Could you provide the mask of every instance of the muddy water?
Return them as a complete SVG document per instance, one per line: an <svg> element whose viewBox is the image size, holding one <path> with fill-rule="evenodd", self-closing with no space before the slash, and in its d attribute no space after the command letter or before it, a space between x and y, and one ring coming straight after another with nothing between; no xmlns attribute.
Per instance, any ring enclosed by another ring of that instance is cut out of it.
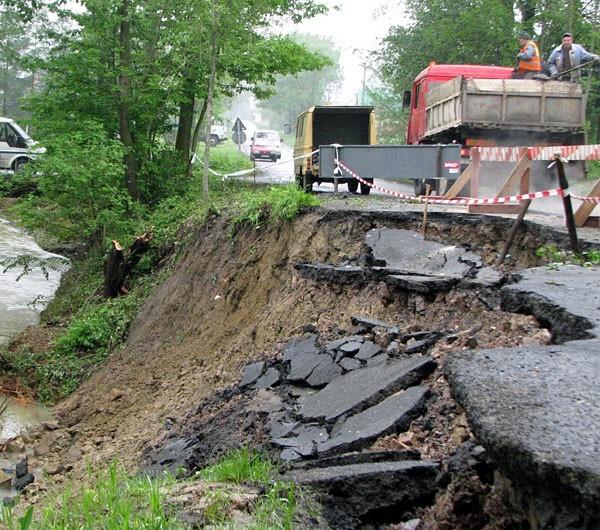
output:
<svg viewBox="0 0 600 530"><path fill-rule="evenodd" d="M0 218L0 345L6 343L15 335L29 326L38 322L40 313L52 298L60 282L61 271L47 269L47 279L41 267L35 267L25 275L21 266L6 271L6 264L1 264L4 260L24 256L42 259L60 258L60 256L43 251L32 238L5 220ZM19 434L23 429L50 419L50 413L40 404L25 404L10 400L7 407L0 416L0 444ZM62 270L67 267L63 263Z"/></svg>
<svg viewBox="0 0 600 530"><path fill-rule="evenodd" d="M6 343L10 338L27 327L38 322L40 313L53 296L60 282L61 272L49 270L47 280L41 268L36 268L19 278L23 271L20 267L5 271L6 267L0 263L0 344ZM33 239L4 219L0 219L0 261L21 256L30 256L42 259L59 256L43 251Z"/></svg>

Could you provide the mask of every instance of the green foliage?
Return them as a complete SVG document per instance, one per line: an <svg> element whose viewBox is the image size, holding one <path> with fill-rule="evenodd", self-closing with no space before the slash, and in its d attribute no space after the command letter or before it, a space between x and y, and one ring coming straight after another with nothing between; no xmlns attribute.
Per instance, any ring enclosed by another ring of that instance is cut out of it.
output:
<svg viewBox="0 0 600 530"><path fill-rule="evenodd" d="M0 365L6 371L12 371L24 378L32 388L37 388L37 396L40 401L52 402L73 392L98 364L103 361L108 353L121 344L127 333L130 323L135 316L143 300L140 296L129 296L106 300L95 297L88 301L88 306L72 318L65 332L56 339L50 352L33 352L28 350L10 351L0 351Z"/></svg>
<svg viewBox="0 0 600 530"><path fill-rule="evenodd" d="M184 530L186 525L179 523L175 517L167 515L163 489L174 481L168 475L157 481L142 477L131 477L114 461L108 470L93 474L88 470L88 484L75 491L72 485L68 485L61 493L56 491L54 495L48 496L49 504L45 505L39 514L34 515L34 507L29 508L24 517L18 518L14 517L12 508L4 506L0 515L0 520L8 530L121 530L125 529Z"/></svg>
<svg viewBox="0 0 600 530"><path fill-rule="evenodd" d="M7 258L0 260L0 264L3 274L12 269L21 269L20 274L16 277L15 281L19 281L24 276L35 270L40 270L47 281L50 271L61 272L68 268L69 259L58 256L53 256L46 258L41 258L30 255L19 255L19 256Z"/></svg>
<svg viewBox="0 0 600 530"><path fill-rule="evenodd" d="M196 475L207 480L218 482L231 482L236 484L240 484L244 482L253 482L268 483L275 471L274 466L265 458L260 455L253 452L246 447L233 450L223 457L219 463L199 471Z"/></svg>
<svg viewBox="0 0 600 530"><path fill-rule="evenodd" d="M287 186L268 187L268 189L249 192L243 195L241 202L242 213L234 219L233 224L234 231L239 226L248 225L259 226L261 222L267 219L271 222L275 222L291 220L297 216L305 207L319 205L320 201L316 197L301 190L294 183Z"/></svg>
<svg viewBox="0 0 600 530"><path fill-rule="evenodd" d="M295 528L295 517L298 512L297 497L299 493L297 487L292 483L275 482L259 501L253 515L255 522L251 527L254 530L290 530Z"/></svg>
<svg viewBox="0 0 600 530"><path fill-rule="evenodd" d="M600 251L597 250L585 251L580 254L576 254L571 251L562 250L553 245L545 245L536 250L536 255L543 258L547 261L549 268L557 269L563 265L578 265L584 267L600 266Z"/></svg>
<svg viewBox="0 0 600 530"><path fill-rule="evenodd" d="M132 205L123 184L123 150L120 142L108 139L99 123L87 122L71 132L46 138L46 153L36 160L34 169L37 179L37 192L31 194L18 204L16 212L21 221L30 229L43 231L60 241L87 240L93 235L102 240L112 234L130 231Z"/></svg>
<svg viewBox="0 0 600 530"><path fill-rule="evenodd" d="M248 169L252 168L254 166L245 153L239 151L237 147L219 147L210 150L210 168L214 171L221 175L225 175L233 173L239 170Z"/></svg>

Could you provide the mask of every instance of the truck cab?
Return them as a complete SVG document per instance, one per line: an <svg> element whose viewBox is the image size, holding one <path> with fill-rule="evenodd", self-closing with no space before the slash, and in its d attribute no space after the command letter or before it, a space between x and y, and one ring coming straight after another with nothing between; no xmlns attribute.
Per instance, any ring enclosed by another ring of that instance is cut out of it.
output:
<svg viewBox="0 0 600 530"><path fill-rule="evenodd" d="M17 172L34 157L34 151L31 149L37 144L21 127L11 119L0 117L0 172Z"/></svg>

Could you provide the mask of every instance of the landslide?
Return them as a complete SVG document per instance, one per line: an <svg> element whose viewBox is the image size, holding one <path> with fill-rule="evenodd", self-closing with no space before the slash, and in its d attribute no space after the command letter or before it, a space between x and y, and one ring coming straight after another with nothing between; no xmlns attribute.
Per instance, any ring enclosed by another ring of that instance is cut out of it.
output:
<svg viewBox="0 0 600 530"><path fill-rule="evenodd" d="M58 424L52 435L53 450L40 453L31 463L52 471L54 482L85 475L88 463L94 468L104 467L115 458L133 473L142 455L178 421L197 409L200 403L228 385L237 383L247 362L277 355L286 341L310 327L325 337L336 338L351 328L351 317L357 315L380 319L407 330L443 329L466 333L478 347L512 346L540 333L537 323L530 317L489 310L472 296L449 293L430 301L418 295L393 300L382 283L364 287L318 284L298 276L293 263L302 260L338 264L355 262L361 254L365 234L371 228L385 226L420 230L421 216L367 215L362 211L344 212L315 208L290 222L243 228L233 235L227 218L210 217L204 225L189 225L171 275L145 303L132 325L125 347L115 352L77 391L53 408ZM489 264L493 263L507 226L479 222L476 235L471 225L431 220L428 230L432 238L451 243L465 242ZM516 241L512 256L513 266L534 264L533 236L527 233ZM462 442L467 435L463 417L458 421L462 435L444 451ZM440 446L453 438L451 433L435 441ZM436 457L440 447L424 449ZM450 400L448 391L442 390L445 400ZM38 488L46 489L42 480Z"/></svg>

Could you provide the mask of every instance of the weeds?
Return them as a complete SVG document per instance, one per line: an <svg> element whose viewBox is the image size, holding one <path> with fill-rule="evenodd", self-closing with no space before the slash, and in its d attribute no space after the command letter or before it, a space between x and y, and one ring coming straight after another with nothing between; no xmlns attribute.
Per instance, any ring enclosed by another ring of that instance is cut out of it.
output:
<svg viewBox="0 0 600 530"><path fill-rule="evenodd" d="M109 530L135 529L170 530L185 530L187 527L166 514L164 498L162 493L164 486L173 482L173 478L165 477L160 480L151 480L146 477L130 478L117 463L113 462L108 470L94 475L88 470L88 483L75 492L71 484L66 487L60 495L57 491L47 497L50 501L39 513L34 513L34 508L30 506L22 517L16 517L12 508L4 506L0 514L0 521L7 530Z"/></svg>
<svg viewBox="0 0 600 530"><path fill-rule="evenodd" d="M244 194L242 204L242 213L233 219L233 231L242 226L248 225L259 227L261 222L265 221L276 222L292 220L306 207L322 204L319 199L301 190L294 184L286 186L271 187L261 191L257 190Z"/></svg>
<svg viewBox="0 0 600 530"><path fill-rule="evenodd" d="M211 481L220 482L231 482L237 484L247 481L254 482L267 483L273 475L275 470L270 461L258 455L253 453L246 447L234 450L227 454L218 464L204 469L198 472L198 476Z"/></svg>
<svg viewBox="0 0 600 530"><path fill-rule="evenodd" d="M248 527L254 530L291 530L295 525L295 521L298 511L297 501L298 489L294 484L274 481L272 477L276 476L276 467L267 459L250 451L247 447L230 451L218 464L199 471L196 476L207 480L219 482L231 482L235 484L240 484L244 482L257 482L263 485L265 491L260 497L253 514L253 523ZM222 514L225 500L219 496L219 501L212 508L222 508L216 512L217 519L210 519L209 513L205 514L210 521L223 524L224 522L219 514Z"/></svg>
<svg viewBox="0 0 600 530"><path fill-rule="evenodd" d="M574 265L578 265L584 267L590 267L600 265L600 251L597 250L585 251L579 254L569 251L561 250L553 245L544 245L537 250L536 255L545 259L548 263L548 267L556 269L560 266L569 264Z"/></svg>

